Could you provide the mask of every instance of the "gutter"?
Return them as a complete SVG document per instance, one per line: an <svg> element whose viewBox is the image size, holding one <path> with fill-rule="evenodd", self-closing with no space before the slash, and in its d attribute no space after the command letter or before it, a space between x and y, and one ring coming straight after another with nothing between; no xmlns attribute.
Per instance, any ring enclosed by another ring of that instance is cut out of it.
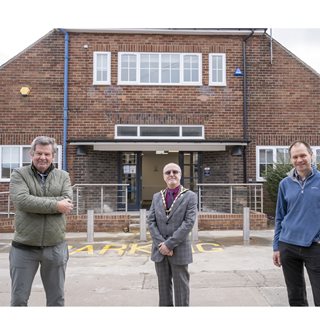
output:
<svg viewBox="0 0 320 320"><path fill-rule="evenodd" d="M63 29L57 29L61 32L64 33L65 39L64 66L64 96L63 117L63 150L62 169L66 171L67 171L67 143L68 121L68 75L69 53L69 36L68 32Z"/></svg>
<svg viewBox="0 0 320 320"><path fill-rule="evenodd" d="M243 67L244 71L243 72L244 76L243 81L243 139L246 143L249 139L248 138L248 116L247 95L247 75L246 68L247 70L246 59L246 48L247 40L251 37L252 37L256 30L252 29L250 34L243 39L242 47L243 55ZM243 149L243 182L247 184L247 163L246 146L244 146Z"/></svg>

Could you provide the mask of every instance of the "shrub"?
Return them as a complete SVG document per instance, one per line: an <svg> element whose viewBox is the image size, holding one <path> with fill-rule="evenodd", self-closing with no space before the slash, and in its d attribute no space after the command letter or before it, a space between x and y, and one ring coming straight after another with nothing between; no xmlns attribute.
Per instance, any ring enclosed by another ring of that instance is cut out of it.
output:
<svg viewBox="0 0 320 320"><path fill-rule="evenodd" d="M273 206L274 211L276 207L276 206L278 190L279 184L281 180L287 176L288 172L292 169L292 165L290 164L278 163L273 166L274 167L268 168L268 171L262 176L265 178L266 182L265 181L266 188Z"/></svg>

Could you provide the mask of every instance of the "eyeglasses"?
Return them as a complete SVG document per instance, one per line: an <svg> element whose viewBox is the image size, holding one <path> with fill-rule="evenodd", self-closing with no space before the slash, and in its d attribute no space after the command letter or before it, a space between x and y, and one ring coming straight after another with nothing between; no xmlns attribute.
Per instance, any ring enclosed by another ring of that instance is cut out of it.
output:
<svg viewBox="0 0 320 320"><path fill-rule="evenodd" d="M172 171L173 176L174 175L176 175L181 172L177 170L169 170L163 173L167 174L165 175L170 175Z"/></svg>

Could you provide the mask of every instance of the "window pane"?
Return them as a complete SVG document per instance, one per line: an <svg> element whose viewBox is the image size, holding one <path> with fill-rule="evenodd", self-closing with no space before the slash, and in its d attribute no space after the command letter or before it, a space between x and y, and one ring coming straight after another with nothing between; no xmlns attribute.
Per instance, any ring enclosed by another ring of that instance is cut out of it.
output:
<svg viewBox="0 0 320 320"><path fill-rule="evenodd" d="M319 164L320 162L320 149L317 149L316 152L316 164Z"/></svg>
<svg viewBox="0 0 320 320"><path fill-rule="evenodd" d="M117 135L120 136L137 136L137 127L131 126L118 126L117 129Z"/></svg>
<svg viewBox="0 0 320 320"><path fill-rule="evenodd" d="M212 56L212 71L211 69L212 77L212 81L215 82L223 82L223 75L224 69L223 62L223 58L222 56L218 56L214 55L216 56Z"/></svg>
<svg viewBox="0 0 320 320"><path fill-rule="evenodd" d="M197 82L199 78L199 58L198 56L186 55L184 57L184 81L188 81Z"/></svg>
<svg viewBox="0 0 320 320"><path fill-rule="evenodd" d="M182 136L185 137L201 137L202 135L202 127L182 127Z"/></svg>
<svg viewBox="0 0 320 320"><path fill-rule="evenodd" d="M96 69L97 77L96 75L97 81L106 81L108 80L107 76L108 78L108 54L97 54L96 59Z"/></svg>
<svg viewBox="0 0 320 320"><path fill-rule="evenodd" d="M149 71L147 70L141 70L140 73L140 82L144 83L148 83L149 81Z"/></svg>
<svg viewBox="0 0 320 320"><path fill-rule="evenodd" d="M179 136L179 127L141 127L140 130L140 136L155 136L155 137L159 136L163 136L172 137L172 136L177 137Z"/></svg>
<svg viewBox="0 0 320 320"><path fill-rule="evenodd" d="M23 147L22 150L22 166L23 166L27 165L31 163L31 160L29 152L30 152L30 147Z"/></svg>
<svg viewBox="0 0 320 320"><path fill-rule="evenodd" d="M121 81L136 81L136 55L132 54L128 55L129 54L123 54L125 55L121 55Z"/></svg>
<svg viewBox="0 0 320 320"><path fill-rule="evenodd" d="M290 163L288 162L290 161L289 156L288 149L286 148L278 148L276 151L276 155L277 159L276 162L282 164Z"/></svg>
<svg viewBox="0 0 320 320"><path fill-rule="evenodd" d="M179 83L180 81L180 74L179 70L173 70L171 74L171 83Z"/></svg>
<svg viewBox="0 0 320 320"><path fill-rule="evenodd" d="M170 71L168 70L162 70L161 75L162 83L169 83L170 81Z"/></svg>

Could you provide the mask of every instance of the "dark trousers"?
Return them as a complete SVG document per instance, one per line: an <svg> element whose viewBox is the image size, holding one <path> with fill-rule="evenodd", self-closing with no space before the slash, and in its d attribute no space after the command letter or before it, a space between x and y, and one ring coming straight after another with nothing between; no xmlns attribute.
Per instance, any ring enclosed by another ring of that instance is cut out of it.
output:
<svg viewBox="0 0 320 320"><path fill-rule="evenodd" d="M304 267L306 268L309 278L311 284L314 301L315 306L320 306L320 244L316 243L313 244L309 247L304 247L288 244L283 242L279 242L280 257L284 276L287 288L289 302L290 306L308 306L305 278L304 275Z"/></svg>
<svg viewBox="0 0 320 320"><path fill-rule="evenodd" d="M188 265L178 265L172 264L169 258L165 257L161 262L155 262L155 267L158 278L159 302L159 306L189 306L189 297L190 293L189 284L190 276L188 270ZM174 304L173 301L173 295L172 291L174 291ZM172 281L173 285L174 290L172 290Z"/></svg>

